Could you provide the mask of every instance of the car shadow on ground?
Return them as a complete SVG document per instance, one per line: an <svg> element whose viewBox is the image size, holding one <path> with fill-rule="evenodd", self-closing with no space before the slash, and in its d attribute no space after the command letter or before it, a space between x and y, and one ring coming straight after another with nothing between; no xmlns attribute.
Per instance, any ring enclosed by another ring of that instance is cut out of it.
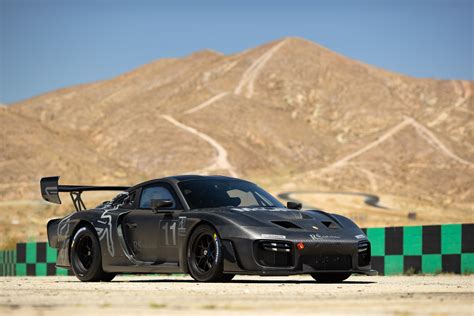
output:
<svg viewBox="0 0 474 316"><path fill-rule="evenodd" d="M319 283L313 280L263 280L234 280L227 282L221 282L226 284L326 284L322 283ZM111 282L124 283L198 283L197 281L188 279L183 280L179 279L154 279L146 280L140 279L142 280L115 280ZM372 284L378 282L372 281L354 281L350 280L339 283L332 283L332 284ZM331 283L326 283L327 284L331 284Z"/></svg>

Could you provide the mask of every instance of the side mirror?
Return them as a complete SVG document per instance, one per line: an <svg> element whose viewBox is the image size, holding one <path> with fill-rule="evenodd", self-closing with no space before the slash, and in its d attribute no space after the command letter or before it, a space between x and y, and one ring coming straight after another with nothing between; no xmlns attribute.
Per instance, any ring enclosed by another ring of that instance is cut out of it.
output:
<svg viewBox="0 0 474 316"><path fill-rule="evenodd" d="M167 213L172 213L172 210L160 210L161 208L165 208L172 207L173 205L173 201L168 199L152 199L151 202L151 208L154 212Z"/></svg>
<svg viewBox="0 0 474 316"><path fill-rule="evenodd" d="M302 203L290 201L288 202L287 203L287 208L290 209L301 210L302 206Z"/></svg>

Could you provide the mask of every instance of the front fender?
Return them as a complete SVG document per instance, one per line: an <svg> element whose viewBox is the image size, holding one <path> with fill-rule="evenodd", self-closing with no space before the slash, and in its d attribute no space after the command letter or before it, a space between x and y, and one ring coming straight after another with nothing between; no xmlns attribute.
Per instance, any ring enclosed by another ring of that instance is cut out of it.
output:
<svg viewBox="0 0 474 316"><path fill-rule="evenodd" d="M344 229L354 233L354 234L358 235L362 234L365 235L365 234L359 226L354 222L350 219L344 216L337 214L330 214L333 216L344 226Z"/></svg>
<svg viewBox="0 0 474 316"><path fill-rule="evenodd" d="M202 224L206 224L215 228L223 242L236 237L237 236L243 236L246 232L245 228L236 223L231 219L216 213L194 212L187 212L182 215L186 217L186 234L179 236L179 258L181 270L185 273L188 273L187 258L187 248L189 240L195 228Z"/></svg>

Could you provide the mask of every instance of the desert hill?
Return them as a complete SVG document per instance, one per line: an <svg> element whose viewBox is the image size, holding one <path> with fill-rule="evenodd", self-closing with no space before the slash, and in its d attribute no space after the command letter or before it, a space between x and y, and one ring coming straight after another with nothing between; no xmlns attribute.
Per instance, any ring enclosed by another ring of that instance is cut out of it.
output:
<svg viewBox="0 0 474 316"><path fill-rule="evenodd" d="M209 50L201 51L179 59L161 59L109 80L71 87L47 93L0 109L2 141L0 195L4 210L11 200L39 200L38 179L42 176L60 174L64 182L125 184L177 173L229 174L254 180L275 193L285 191L365 192L379 195L394 213L398 223L410 223L405 212L417 212L419 216L413 223L471 221L474 208L474 136L473 81L418 79L394 73L350 59L304 39L285 38L237 54L225 55ZM333 197L300 195L309 206L325 206L331 211L346 211L359 218L361 225L384 225L384 217L370 217L371 208L365 205L342 204Z"/></svg>

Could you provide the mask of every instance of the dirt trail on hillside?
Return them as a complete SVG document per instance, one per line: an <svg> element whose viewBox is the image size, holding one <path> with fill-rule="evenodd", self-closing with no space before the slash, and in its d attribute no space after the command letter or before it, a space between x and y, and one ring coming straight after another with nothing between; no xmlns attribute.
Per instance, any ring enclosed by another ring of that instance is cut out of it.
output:
<svg viewBox="0 0 474 316"><path fill-rule="evenodd" d="M330 314L356 314L360 315L375 314L401 315L410 314L438 314L471 315L474 308L474 276L441 275L441 276L353 277L341 284L317 284L309 276L281 277L256 277L242 276L227 284L211 283L196 283L188 277L170 276L122 276L109 283L83 283L72 277L38 277L22 278L18 277L0 278L0 314L5 315L103 315L155 315L159 313L167 315L307 315L319 313Z"/></svg>
<svg viewBox="0 0 474 316"><path fill-rule="evenodd" d="M214 162L203 170L200 170L200 172L210 172L218 170L224 170L228 171L231 176L236 177L237 174L234 168L230 163L228 159L228 154L224 147L215 140L208 135L201 132L197 130L178 121L172 117L168 115L162 115L162 119L163 118L174 125L186 131L199 137L209 143L216 151L217 155Z"/></svg>
<svg viewBox="0 0 474 316"><path fill-rule="evenodd" d="M245 96L248 98L252 98L254 91L254 83L256 79L267 62L273 57L274 53L286 43L286 40L283 40L271 48L267 51L261 56L253 62L251 66L244 72L240 81L234 91L234 93L238 95L242 93L242 90L246 87L246 91Z"/></svg>
<svg viewBox="0 0 474 316"><path fill-rule="evenodd" d="M454 88L455 93L459 96L457 101L455 102L453 106L442 112L433 120L427 126L432 127L441 123L448 119L449 115L451 111L458 108L462 105L467 101L468 101L472 94L469 82L465 81L452 81Z"/></svg>
<svg viewBox="0 0 474 316"><path fill-rule="evenodd" d="M409 126L415 128L416 132L420 135L427 141L429 145L440 151L445 155L462 164L472 166L472 163L460 157L448 148L438 139L434 133L411 117L405 117L402 121L390 129L385 133L372 142L366 145L362 148L332 163L328 166L321 169L305 173L311 176L318 176L344 166L357 157L380 145L393 136Z"/></svg>
<svg viewBox="0 0 474 316"><path fill-rule="evenodd" d="M209 99L208 99L200 104L184 112L184 114L191 114L203 109L204 108L208 106L221 99L229 94L229 92L222 92Z"/></svg>
<svg viewBox="0 0 474 316"><path fill-rule="evenodd" d="M367 193L359 192L331 192L309 191L291 191L289 192L282 192L276 195L278 198L287 201L293 201L298 202L303 204L302 202L293 197L293 195L298 194L323 195L321 196L329 195L339 196L337 195L345 196L343 195L355 196L363 198L363 202L367 205L377 208L386 209L390 209L387 207L379 204L380 198L376 195ZM303 205L309 209L317 209L317 207L309 205Z"/></svg>

